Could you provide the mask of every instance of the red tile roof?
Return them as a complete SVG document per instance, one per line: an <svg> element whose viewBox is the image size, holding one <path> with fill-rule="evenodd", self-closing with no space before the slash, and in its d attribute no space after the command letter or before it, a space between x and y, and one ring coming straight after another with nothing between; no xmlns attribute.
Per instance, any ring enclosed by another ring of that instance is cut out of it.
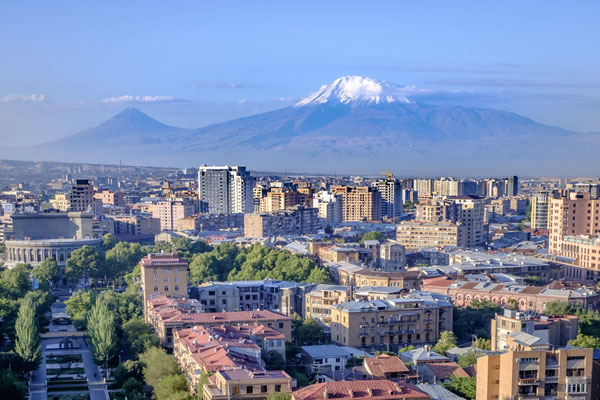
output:
<svg viewBox="0 0 600 400"><path fill-rule="evenodd" d="M364 400L371 399L387 400L400 399L418 399L429 400L430 396L419 390L416 386L405 383L397 383L387 380L365 380L361 381L345 381L321 383L302 388L292 393L293 400L311 400L342 399Z"/></svg>
<svg viewBox="0 0 600 400"><path fill-rule="evenodd" d="M429 363L425 365L437 376L437 378L442 380L449 379L453 377L469 377L470 375L462 368L458 364L454 362L446 362L442 363Z"/></svg>
<svg viewBox="0 0 600 400"><path fill-rule="evenodd" d="M384 354L382 354L376 357L366 358L364 360L364 365L366 369L371 375L379 377L383 377L387 373L397 372L402 373L410 371L408 367L396 356L391 356Z"/></svg>

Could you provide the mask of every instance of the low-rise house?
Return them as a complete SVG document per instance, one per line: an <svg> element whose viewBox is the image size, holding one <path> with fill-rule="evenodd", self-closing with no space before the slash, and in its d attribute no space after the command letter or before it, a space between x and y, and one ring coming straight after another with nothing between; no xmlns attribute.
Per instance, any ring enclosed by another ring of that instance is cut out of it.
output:
<svg viewBox="0 0 600 400"><path fill-rule="evenodd" d="M363 364L366 371L372 379L385 379L395 381L409 381L415 379L417 376L398 356L390 356L386 354L381 354L375 357L364 358L364 364Z"/></svg>
<svg viewBox="0 0 600 400"><path fill-rule="evenodd" d="M450 359L431 350L429 346L424 347L415 349L404 352L399 355L401 360L405 362L416 366L420 364L433 363L445 362L449 362Z"/></svg>
<svg viewBox="0 0 600 400"><path fill-rule="evenodd" d="M457 377L471 377L464 369L454 362L432 362L419 365L418 370L419 376L423 382L440 383L446 383Z"/></svg>
<svg viewBox="0 0 600 400"><path fill-rule="evenodd" d="M326 345L315 345L313 346L302 346L303 362L306 366L307 372L311 374L329 371L339 371L345 369L348 360L353 357L365 357L369 354L361 350L346 346Z"/></svg>

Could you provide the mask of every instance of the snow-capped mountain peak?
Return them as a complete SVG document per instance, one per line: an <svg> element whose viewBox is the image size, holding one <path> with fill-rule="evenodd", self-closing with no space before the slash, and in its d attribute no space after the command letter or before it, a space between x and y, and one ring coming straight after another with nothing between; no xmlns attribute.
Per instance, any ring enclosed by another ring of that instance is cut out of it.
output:
<svg viewBox="0 0 600 400"><path fill-rule="evenodd" d="M402 87L383 81L378 81L367 77L355 76L345 76L337 79L329 85L324 85L318 90L312 93L295 104L296 107L310 105L328 103L341 103L345 104L358 103L411 103L402 93Z"/></svg>

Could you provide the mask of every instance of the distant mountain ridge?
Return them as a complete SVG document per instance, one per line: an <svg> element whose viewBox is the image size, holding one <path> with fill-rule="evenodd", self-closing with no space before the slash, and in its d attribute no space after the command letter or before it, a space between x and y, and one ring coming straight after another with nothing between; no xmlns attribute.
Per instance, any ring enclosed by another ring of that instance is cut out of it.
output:
<svg viewBox="0 0 600 400"><path fill-rule="evenodd" d="M539 175L587 174L599 168L600 135L579 133L541 124L514 113L489 109L454 106L438 106L415 101L410 95L414 89L361 77L342 77L312 93L293 106L194 129L177 128L166 125L133 108L129 108L102 124L56 141L24 148L0 149L0 157L21 159L99 162L123 162L140 165L185 166L202 164L246 164L250 169L352 173L373 173L391 167L397 174L442 175L504 175L508 174Z"/></svg>

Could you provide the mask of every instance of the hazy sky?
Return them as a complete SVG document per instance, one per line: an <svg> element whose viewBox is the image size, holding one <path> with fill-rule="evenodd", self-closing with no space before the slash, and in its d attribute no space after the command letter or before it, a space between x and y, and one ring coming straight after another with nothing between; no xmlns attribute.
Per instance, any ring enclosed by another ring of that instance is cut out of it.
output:
<svg viewBox="0 0 600 400"><path fill-rule="evenodd" d="M600 1L525 1L293 1L104 1L2 1L0 5L0 138L4 144L17 145L52 139L96 124L132 104L164 122L178 126L193 127L290 104L301 97L342 75L361 75L432 90L426 101L511 110L541 122L579 131L600 131Z"/></svg>

